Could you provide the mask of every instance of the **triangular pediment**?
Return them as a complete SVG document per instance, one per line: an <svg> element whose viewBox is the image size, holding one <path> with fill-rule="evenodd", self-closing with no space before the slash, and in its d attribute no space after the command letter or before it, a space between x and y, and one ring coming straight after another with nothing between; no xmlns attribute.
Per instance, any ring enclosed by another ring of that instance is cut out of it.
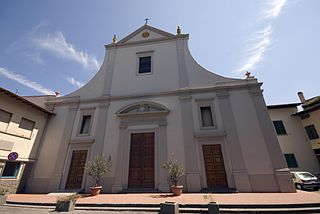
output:
<svg viewBox="0 0 320 214"><path fill-rule="evenodd" d="M138 42L151 40L164 39L175 38L175 35L172 34L153 27L148 25L144 25L138 29L121 40L116 44L125 44L134 42Z"/></svg>

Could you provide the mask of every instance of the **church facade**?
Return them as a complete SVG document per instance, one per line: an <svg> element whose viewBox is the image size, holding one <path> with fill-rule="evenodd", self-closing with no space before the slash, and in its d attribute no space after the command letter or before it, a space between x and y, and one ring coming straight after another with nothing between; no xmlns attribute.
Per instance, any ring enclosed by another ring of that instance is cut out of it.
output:
<svg viewBox="0 0 320 214"><path fill-rule="evenodd" d="M175 35L158 29L146 24L118 42L114 39L113 43L106 45L106 53L104 61L97 75L80 89L66 96L54 98L47 102L47 106L56 114L50 119L38 159L34 166L27 187L27 192L50 192L68 189L88 190L92 182L85 174L84 166L87 161L92 160L98 155L110 156L113 163L110 174L102 178L103 191L114 193L133 190L146 191L157 190L165 192L169 190L166 171L160 166L166 161L171 159L172 155L185 167L185 174L181 182L186 192L199 192L205 189L210 190L228 188L236 189L240 192L295 192L292 179L283 156L271 121L267 111L260 84L255 78L237 79L223 77L205 70L192 57L188 48L189 34L181 34L180 28Z"/></svg>

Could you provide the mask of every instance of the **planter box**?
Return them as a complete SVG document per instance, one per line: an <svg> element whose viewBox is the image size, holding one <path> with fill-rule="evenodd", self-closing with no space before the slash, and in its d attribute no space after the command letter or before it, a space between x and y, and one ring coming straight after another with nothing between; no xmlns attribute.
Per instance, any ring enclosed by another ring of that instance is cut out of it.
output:
<svg viewBox="0 0 320 214"><path fill-rule="evenodd" d="M0 205L1 205L5 204L7 199L7 195L0 195Z"/></svg>
<svg viewBox="0 0 320 214"><path fill-rule="evenodd" d="M219 207L218 203L214 202L210 202L208 205L208 214L218 214L220 213L219 208Z"/></svg>
<svg viewBox="0 0 320 214"><path fill-rule="evenodd" d="M55 211L62 211L66 212L73 211L75 207L76 200L72 200L68 201L57 201Z"/></svg>

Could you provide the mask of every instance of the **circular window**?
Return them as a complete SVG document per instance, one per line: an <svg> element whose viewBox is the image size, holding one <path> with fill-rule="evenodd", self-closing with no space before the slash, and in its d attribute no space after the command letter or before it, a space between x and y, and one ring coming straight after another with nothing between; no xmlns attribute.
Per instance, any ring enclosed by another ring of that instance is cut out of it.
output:
<svg viewBox="0 0 320 214"><path fill-rule="evenodd" d="M143 38L145 38L149 37L150 34L147 32L143 32L142 35Z"/></svg>

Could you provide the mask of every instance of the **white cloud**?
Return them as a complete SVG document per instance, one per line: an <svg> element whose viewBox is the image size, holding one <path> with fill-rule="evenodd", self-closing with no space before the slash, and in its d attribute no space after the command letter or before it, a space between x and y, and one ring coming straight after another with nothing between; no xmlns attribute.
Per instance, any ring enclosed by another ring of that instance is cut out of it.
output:
<svg viewBox="0 0 320 214"><path fill-rule="evenodd" d="M260 63L263 59L267 50L269 49L271 44L272 44L272 28L271 24L269 24L261 31L255 33L257 34L253 37L255 38L249 49L247 51L247 55L248 57L245 64L237 71L243 71L252 70L256 68L258 63ZM269 0L267 4L268 4L267 9L263 11L263 18L266 19L274 19L278 17L283 9L283 8L287 6L289 2L289 0ZM291 0L290 4L291 2L292 4L293 0Z"/></svg>
<svg viewBox="0 0 320 214"><path fill-rule="evenodd" d="M85 84L81 82L76 80L72 77L66 77L66 80L71 84L78 87L79 88L83 86Z"/></svg>
<svg viewBox="0 0 320 214"><path fill-rule="evenodd" d="M34 90L46 95L53 94L55 94L53 90L49 89L48 89L44 87L38 83L33 81L27 80L24 76L17 74L16 73L5 68L0 67L0 75L4 76L10 79L18 82Z"/></svg>
<svg viewBox="0 0 320 214"><path fill-rule="evenodd" d="M45 63L40 54L41 53L26 53L26 56L32 60L33 61L41 65L45 65Z"/></svg>
<svg viewBox="0 0 320 214"><path fill-rule="evenodd" d="M248 54L249 55L248 59L245 64L245 65L240 68L239 71L245 71L254 69L256 66L264 57L265 52L268 50L272 42L272 38L271 36L272 32L272 28L271 25L267 25L262 31L258 32L257 33L255 41L251 48L249 49Z"/></svg>
<svg viewBox="0 0 320 214"><path fill-rule="evenodd" d="M85 52L80 51L75 49L73 45L67 42L62 32L57 32L53 34L48 34L45 36L33 36L31 39L36 46L41 49L47 51L51 52L59 56L59 57L74 61L80 64L86 69L92 70L96 70L99 69L100 65L99 61L96 58L96 57Z"/></svg>
<svg viewBox="0 0 320 214"><path fill-rule="evenodd" d="M267 9L264 13L264 17L267 18L276 18L278 17L285 6L287 2L287 0L270 0L268 3L269 9Z"/></svg>

